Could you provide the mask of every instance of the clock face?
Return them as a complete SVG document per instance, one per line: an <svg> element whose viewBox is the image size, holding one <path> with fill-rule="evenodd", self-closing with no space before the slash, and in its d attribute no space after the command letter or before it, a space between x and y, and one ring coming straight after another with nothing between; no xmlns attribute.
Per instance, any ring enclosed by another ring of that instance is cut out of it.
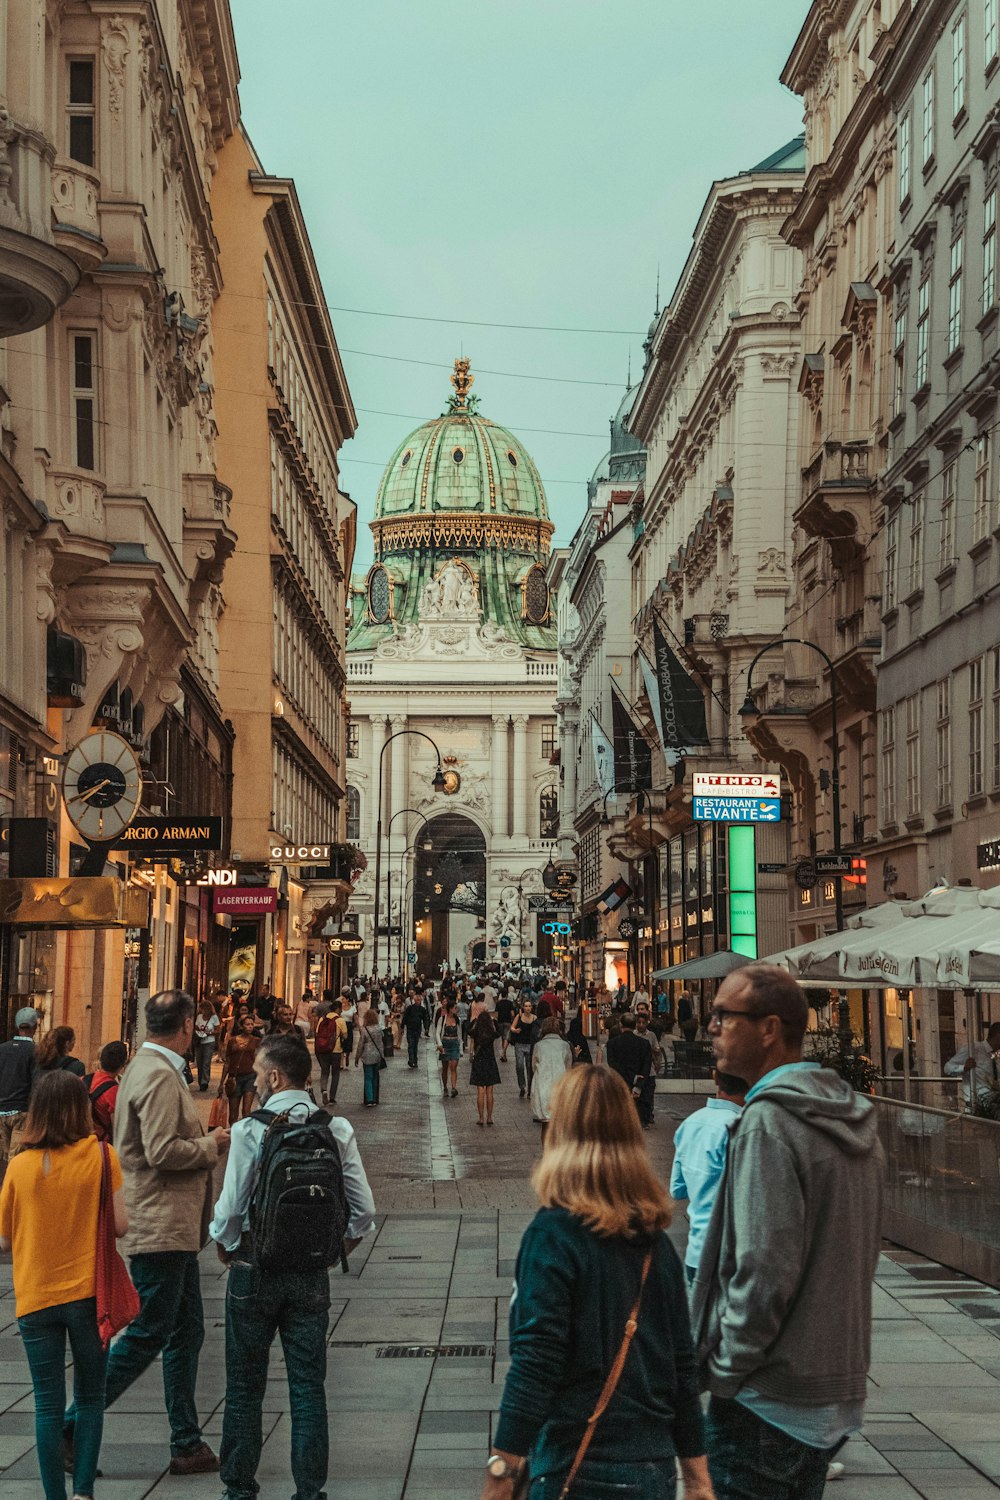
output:
<svg viewBox="0 0 1000 1500"><path fill-rule="evenodd" d="M141 802L142 784L141 769L134 751L121 736L106 732L96 732L85 737L67 756L63 776L63 791L69 816L80 833L91 843L107 842L117 837L132 821Z"/></svg>

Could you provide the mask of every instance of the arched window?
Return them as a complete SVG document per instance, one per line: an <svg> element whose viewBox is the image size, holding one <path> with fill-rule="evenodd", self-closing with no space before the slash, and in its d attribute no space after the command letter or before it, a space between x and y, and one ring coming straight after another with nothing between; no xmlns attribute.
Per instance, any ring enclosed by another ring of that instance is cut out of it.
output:
<svg viewBox="0 0 1000 1500"><path fill-rule="evenodd" d="M542 789L539 798L539 815L540 839L555 839L558 835L558 795L555 786L550 785Z"/></svg>
<svg viewBox="0 0 1000 1500"><path fill-rule="evenodd" d="M361 833L361 804L360 793L355 787L349 786L347 790L347 799L346 837L349 842L359 842Z"/></svg>

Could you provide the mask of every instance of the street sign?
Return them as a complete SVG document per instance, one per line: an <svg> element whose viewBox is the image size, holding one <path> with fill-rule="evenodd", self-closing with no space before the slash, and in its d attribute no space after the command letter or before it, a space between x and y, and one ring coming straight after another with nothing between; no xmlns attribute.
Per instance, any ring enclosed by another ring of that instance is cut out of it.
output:
<svg viewBox="0 0 1000 1500"><path fill-rule="evenodd" d="M511 947L512 940L509 935L502 935L499 941L501 948L505 949Z"/></svg>
<svg viewBox="0 0 1000 1500"><path fill-rule="evenodd" d="M407 962L412 965L416 963L417 959L417 954L414 950L407 953Z"/></svg>
<svg viewBox="0 0 1000 1500"><path fill-rule="evenodd" d="M496 951L498 944L496 938L489 938L487 945L490 951Z"/></svg>
<svg viewBox="0 0 1000 1500"><path fill-rule="evenodd" d="M572 910L572 903L568 896L562 898L554 891L551 896L547 894L534 894L528 896L528 911L553 913L563 910Z"/></svg>
<svg viewBox="0 0 1000 1500"><path fill-rule="evenodd" d="M830 855L816 855L814 861L816 872L819 877L844 876L849 876L853 873L852 855L839 853Z"/></svg>
<svg viewBox="0 0 1000 1500"><path fill-rule="evenodd" d="M328 940L329 951L336 954L359 953L364 947L364 939L354 935L343 934L331 936Z"/></svg>
<svg viewBox="0 0 1000 1500"><path fill-rule="evenodd" d="M383 925L376 929L376 936L380 937L385 936L391 937L396 936L400 936L402 932L402 927L396 923L392 925Z"/></svg>
<svg viewBox="0 0 1000 1500"><path fill-rule="evenodd" d="M758 874L780 874L785 873L787 867L785 863L758 862L757 867Z"/></svg>
<svg viewBox="0 0 1000 1500"><path fill-rule="evenodd" d="M811 858L802 858L795 864L794 875L796 883L802 890L808 890L814 888L818 882L817 861Z"/></svg>
<svg viewBox="0 0 1000 1500"><path fill-rule="evenodd" d="M696 795L693 799L693 809L692 814L694 821L733 823L751 823L779 821L781 816L781 799L745 796L704 796Z"/></svg>
<svg viewBox="0 0 1000 1500"><path fill-rule="evenodd" d="M692 777L692 792L695 797L742 797L775 798L781 795L781 773L748 773L744 774L730 773L719 774L711 773L695 773Z"/></svg>

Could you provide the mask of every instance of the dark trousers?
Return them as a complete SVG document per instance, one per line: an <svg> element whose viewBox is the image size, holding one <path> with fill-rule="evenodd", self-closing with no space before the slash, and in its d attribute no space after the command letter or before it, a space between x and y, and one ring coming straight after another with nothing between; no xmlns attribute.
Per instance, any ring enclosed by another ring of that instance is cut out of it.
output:
<svg viewBox="0 0 1000 1500"><path fill-rule="evenodd" d="M408 1055L408 1064L412 1066L416 1066L418 1059L418 1048L420 1036L420 1031L407 1030L406 1036Z"/></svg>
<svg viewBox="0 0 1000 1500"><path fill-rule="evenodd" d="M193 1250L136 1254L130 1258L130 1273L140 1297L140 1313L114 1344L108 1362L105 1405L110 1407L161 1354L165 1403L171 1430L171 1453L174 1457L196 1449L203 1440L194 1399L200 1349L205 1335L197 1255ZM65 1417L65 1430L72 1435L76 1419L76 1408L71 1406Z"/></svg>
<svg viewBox="0 0 1000 1500"><path fill-rule="evenodd" d="M42 1487L46 1500L65 1500L65 1477L63 1465L63 1429L66 1392L66 1342L68 1337L73 1359L74 1402L76 1421L74 1451L74 1491L84 1496L93 1494L103 1429L107 1356L97 1331L96 1298L87 1298L41 1309L17 1319L31 1375L34 1394L36 1447Z"/></svg>
<svg viewBox="0 0 1000 1500"><path fill-rule="evenodd" d="M291 1421L291 1469L296 1488L295 1500L323 1500L328 1464L328 1422L324 1387L330 1296L328 1271L261 1273L249 1264L238 1262L230 1268L226 1296L226 1397L220 1458L221 1477L227 1488L227 1500L253 1500L259 1490L255 1478L262 1450L262 1408L266 1389L269 1351L277 1332L280 1337L287 1375Z"/></svg>
<svg viewBox="0 0 1000 1500"><path fill-rule="evenodd" d="M583 1460L571 1493L581 1497L604 1497L608 1500L618 1496L625 1500L675 1500L677 1490L676 1461L672 1458L666 1461L604 1463ZM529 1500L559 1500L569 1471L535 1477L530 1481Z"/></svg>
<svg viewBox="0 0 1000 1500"><path fill-rule="evenodd" d="M822 1500L828 1464L836 1449L819 1449L806 1444L764 1421L739 1402L712 1396L706 1420L706 1443L710 1472L717 1500Z"/></svg>
<svg viewBox="0 0 1000 1500"><path fill-rule="evenodd" d="M343 1053L316 1053L320 1069L321 1085L321 1093L327 1095L328 1102L336 1102L343 1059Z"/></svg>

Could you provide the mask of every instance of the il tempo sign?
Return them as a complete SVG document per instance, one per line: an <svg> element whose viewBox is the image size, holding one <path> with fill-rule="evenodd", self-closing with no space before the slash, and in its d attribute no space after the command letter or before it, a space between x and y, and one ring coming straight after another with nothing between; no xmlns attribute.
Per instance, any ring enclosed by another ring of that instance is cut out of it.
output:
<svg viewBox="0 0 1000 1500"><path fill-rule="evenodd" d="M772 799L781 797L781 778L779 773L695 773L692 778L692 796L705 798L718 797L725 798L744 797Z"/></svg>

